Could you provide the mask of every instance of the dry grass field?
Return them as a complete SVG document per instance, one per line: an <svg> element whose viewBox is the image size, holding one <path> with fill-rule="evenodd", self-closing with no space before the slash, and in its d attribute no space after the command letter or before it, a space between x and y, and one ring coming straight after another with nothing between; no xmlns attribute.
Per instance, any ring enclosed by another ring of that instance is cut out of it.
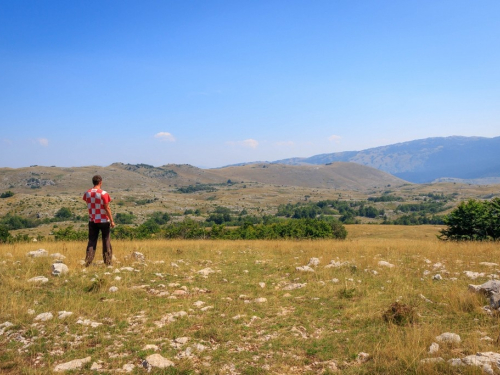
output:
<svg viewBox="0 0 500 375"><path fill-rule="evenodd" d="M0 372L8 374L51 374L62 364L77 359L86 359L86 363L71 373L147 373L141 361L154 353L172 361L173 367L164 368L152 367L152 374L403 374L479 374L488 369L475 366L453 366L448 361L481 352L500 352L495 341L500 331L498 314L484 309L488 302L485 297L469 292L468 284L479 284L499 276L500 266L492 263L498 261L500 249L497 243L447 243L436 240L437 227L348 226L349 236L346 241L114 241L115 263L106 269L98 255L94 265L86 269L81 266L85 244L56 242L0 245L0 293L3 297L0 307ZM30 258L25 254L39 248L64 255L70 273L60 276L51 276L52 257ZM436 353L428 353L438 335L446 332L457 333L461 343L440 343ZM303 272L295 268L309 264L311 258L317 258L320 264L310 266L315 272ZM27 282L36 275L48 277L47 283ZM423 364L422 359L441 357L443 361ZM464 271L479 272L478 278L472 281ZM131 256L134 251L142 253L146 260L141 261ZM392 315L387 313L395 302L400 302ZM59 319L59 313L65 311L73 314ZM44 313L51 313L53 317L43 322ZM493 363L491 373L500 373ZM443 279L433 279L438 273Z"/></svg>

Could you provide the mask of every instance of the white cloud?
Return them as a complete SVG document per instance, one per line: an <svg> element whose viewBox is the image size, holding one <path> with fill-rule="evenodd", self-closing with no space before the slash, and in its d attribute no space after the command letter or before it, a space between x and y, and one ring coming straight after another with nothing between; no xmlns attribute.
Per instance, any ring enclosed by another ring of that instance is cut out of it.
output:
<svg viewBox="0 0 500 375"><path fill-rule="evenodd" d="M295 146L295 142L291 141L279 141L274 144L277 146L286 146L291 147Z"/></svg>
<svg viewBox="0 0 500 375"><path fill-rule="evenodd" d="M49 143L49 140L45 138L38 138L37 141L41 146L47 147Z"/></svg>
<svg viewBox="0 0 500 375"><path fill-rule="evenodd" d="M328 137L328 140L332 142L339 143L342 138L340 136L336 135L330 135L332 136Z"/></svg>
<svg viewBox="0 0 500 375"><path fill-rule="evenodd" d="M230 145L242 146L244 147L256 149L258 147L259 143L257 140L251 139L245 139L247 140L239 141L233 141L225 142Z"/></svg>
<svg viewBox="0 0 500 375"><path fill-rule="evenodd" d="M156 134L155 133L154 137L157 138L162 141L166 141L175 142L176 140L174 136L171 133L167 132L160 132Z"/></svg>

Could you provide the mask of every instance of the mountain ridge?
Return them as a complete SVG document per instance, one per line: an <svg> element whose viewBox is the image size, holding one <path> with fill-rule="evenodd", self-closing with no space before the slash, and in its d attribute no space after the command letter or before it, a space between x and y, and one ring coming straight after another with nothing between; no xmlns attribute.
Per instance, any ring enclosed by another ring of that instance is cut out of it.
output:
<svg viewBox="0 0 500 375"><path fill-rule="evenodd" d="M295 157L268 162L272 164L303 165L318 165L336 162L351 162L375 168L391 174L401 179L415 183L429 183L439 179L479 180L500 177L500 138L452 136L448 137L435 137L403 142L357 151L348 151L333 153L325 153L302 158Z"/></svg>

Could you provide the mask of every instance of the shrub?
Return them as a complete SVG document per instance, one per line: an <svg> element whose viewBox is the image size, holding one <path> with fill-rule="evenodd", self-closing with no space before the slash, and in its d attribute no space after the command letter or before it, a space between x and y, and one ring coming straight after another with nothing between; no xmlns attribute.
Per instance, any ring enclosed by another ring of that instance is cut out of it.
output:
<svg viewBox="0 0 500 375"><path fill-rule="evenodd" d="M72 217L72 213L69 208L65 207L60 208L55 214L55 218L62 219L68 219Z"/></svg>
<svg viewBox="0 0 500 375"><path fill-rule="evenodd" d="M10 191L3 192L5 193L0 194L0 198L8 198L14 196L14 192L13 192L9 190Z"/></svg>

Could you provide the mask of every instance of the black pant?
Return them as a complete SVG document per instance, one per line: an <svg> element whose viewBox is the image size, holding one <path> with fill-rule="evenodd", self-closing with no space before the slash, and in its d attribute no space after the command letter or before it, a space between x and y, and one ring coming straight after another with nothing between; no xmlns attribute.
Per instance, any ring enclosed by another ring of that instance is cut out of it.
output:
<svg viewBox="0 0 500 375"><path fill-rule="evenodd" d="M94 258L99 234L100 230L102 234L103 258L105 265L111 265L112 261L112 247L110 241L110 222L100 223L89 222L89 238L86 253L85 266L89 266L92 262Z"/></svg>

